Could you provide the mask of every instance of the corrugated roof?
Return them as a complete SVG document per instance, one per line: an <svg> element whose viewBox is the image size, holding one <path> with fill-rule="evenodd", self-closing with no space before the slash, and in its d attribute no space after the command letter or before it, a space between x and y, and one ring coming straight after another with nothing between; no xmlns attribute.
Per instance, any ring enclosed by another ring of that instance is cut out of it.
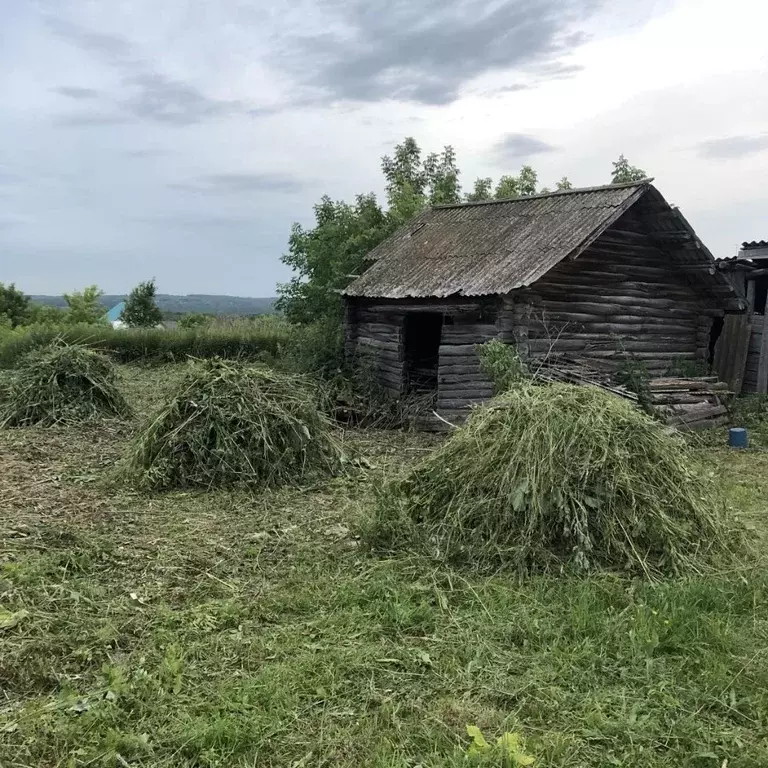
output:
<svg viewBox="0 0 768 768"><path fill-rule="evenodd" d="M111 323L119 320L125 308L125 301L121 301L107 312L106 317L107 321Z"/></svg>
<svg viewBox="0 0 768 768"><path fill-rule="evenodd" d="M649 179L628 184L571 190L509 200L432 207L400 229L368 255L374 263L345 290L348 296L384 298L433 297L502 294L532 283L569 255L578 253L585 248L644 194L651 187Z"/></svg>

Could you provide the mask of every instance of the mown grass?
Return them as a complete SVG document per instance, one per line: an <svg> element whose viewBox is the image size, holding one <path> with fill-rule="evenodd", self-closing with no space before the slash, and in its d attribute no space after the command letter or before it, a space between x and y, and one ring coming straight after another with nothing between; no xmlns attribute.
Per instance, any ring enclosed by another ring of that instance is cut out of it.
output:
<svg viewBox="0 0 768 768"><path fill-rule="evenodd" d="M111 423L100 427L14 430L0 432L1 607L19 623L0 632L0 766L453 766L466 765L466 724L478 724L489 738L510 730L522 734L538 768L686 766L698 768L756 768L768 765L768 578L764 567L653 583L607 575L579 579L536 577L521 585L503 575L476 576L412 558L376 559L363 551L355 534L371 488L432 448L433 438L362 431L352 438L366 468L319 485L253 494L236 491L142 495L112 482L112 469L135 425ZM698 448L756 532L765 531L768 453ZM150 409L174 369L132 369L125 387L140 412Z"/></svg>

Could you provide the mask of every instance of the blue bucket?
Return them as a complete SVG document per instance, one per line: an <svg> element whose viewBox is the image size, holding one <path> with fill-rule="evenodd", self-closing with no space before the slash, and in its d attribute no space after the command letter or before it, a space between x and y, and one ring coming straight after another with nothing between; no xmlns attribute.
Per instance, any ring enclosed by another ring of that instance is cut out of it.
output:
<svg viewBox="0 0 768 768"><path fill-rule="evenodd" d="M748 446L748 441L747 430L744 428L730 428L728 435L728 445L733 448L746 449Z"/></svg>

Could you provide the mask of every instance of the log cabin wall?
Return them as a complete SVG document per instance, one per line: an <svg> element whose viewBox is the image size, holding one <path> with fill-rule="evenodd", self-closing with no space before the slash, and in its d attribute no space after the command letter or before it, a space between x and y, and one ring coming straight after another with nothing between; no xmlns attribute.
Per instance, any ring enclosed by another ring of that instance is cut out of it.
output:
<svg viewBox="0 0 768 768"><path fill-rule="evenodd" d="M488 399L492 394L492 384L481 371L476 345L496 337L499 332L497 321L497 300L488 301L457 298L394 301L348 299L345 332L345 353L348 360L354 360L370 370L378 382L393 394L404 394L407 385L404 336L405 318L409 313L439 313L443 315L443 324L440 338L437 379L436 406L442 412L461 411L473 403Z"/></svg>
<svg viewBox="0 0 768 768"><path fill-rule="evenodd" d="M577 258L562 262L528 288L514 292L505 298L502 325L503 337L533 357L542 357L552 353L567 353L600 362L600 367L615 369L620 363L623 351L644 362L652 375L664 375L677 360L708 361L712 319L723 314L722 310L713 309L714 302L706 298L691 279L693 269L678 265L646 235L612 227Z"/></svg>

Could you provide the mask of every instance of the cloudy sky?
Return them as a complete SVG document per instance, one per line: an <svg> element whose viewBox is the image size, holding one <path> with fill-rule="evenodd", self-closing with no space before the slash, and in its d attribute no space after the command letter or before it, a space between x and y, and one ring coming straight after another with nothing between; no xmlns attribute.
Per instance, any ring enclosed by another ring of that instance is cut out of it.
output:
<svg viewBox="0 0 768 768"><path fill-rule="evenodd" d="M341 200L363 191L381 192L380 157L410 134L428 151L451 143L457 151L465 188L479 175L497 177L530 162L547 185L565 174L578 186L606 183L619 152L654 176L661 192L681 209L716 256L732 256L742 240L768 238L768 8L764 0L468 0L296 0L282 5L259 0L0 0L0 281L14 281L28 293L59 293L95 282L108 292L124 292L139 280L156 276L161 292L273 295L275 283L289 276L280 262L292 221L311 223L311 205L324 193Z"/></svg>

